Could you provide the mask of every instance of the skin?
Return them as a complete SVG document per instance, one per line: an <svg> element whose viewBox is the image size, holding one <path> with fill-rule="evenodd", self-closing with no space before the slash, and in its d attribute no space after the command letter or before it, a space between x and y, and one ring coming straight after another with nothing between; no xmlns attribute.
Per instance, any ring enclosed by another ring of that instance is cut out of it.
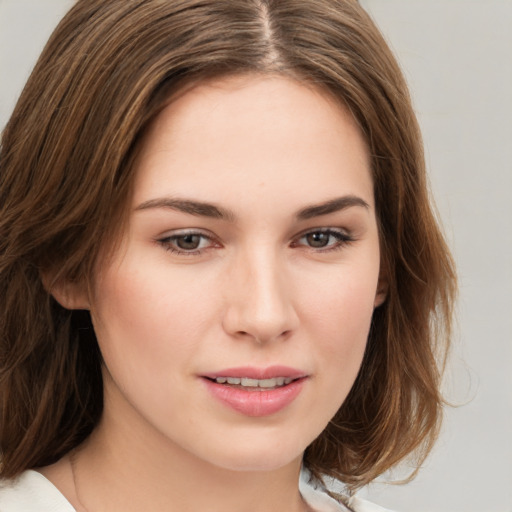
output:
<svg viewBox="0 0 512 512"><path fill-rule="evenodd" d="M104 358L105 410L99 426L74 455L75 482L72 477L69 456L43 471L78 509L84 506L89 512L151 510L247 512L302 511L306 508L296 488L303 450L318 436L346 398L360 368L374 308L385 299L385 287L379 278L379 242L368 153L363 139L350 113L324 93L284 77L250 75L202 83L171 101L149 129L138 166L129 223L120 248L110 262L100 265L92 298L79 291L58 290L55 297L68 308L89 308ZM279 364L299 369L306 377L300 393L291 404L274 414L256 418L242 414L211 397L202 375L237 366L266 367ZM223 212L222 219L190 208L184 201L207 202ZM331 202L331 211L310 208Z"/></svg>

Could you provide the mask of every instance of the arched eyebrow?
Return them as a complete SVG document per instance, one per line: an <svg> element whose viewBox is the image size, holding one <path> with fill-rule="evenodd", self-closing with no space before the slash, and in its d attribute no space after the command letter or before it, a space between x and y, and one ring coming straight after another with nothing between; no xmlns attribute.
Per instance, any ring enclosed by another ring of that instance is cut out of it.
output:
<svg viewBox="0 0 512 512"><path fill-rule="evenodd" d="M142 210L158 208L170 209L197 216L202 216L234 222L236 218L235 214L230 210L216 205L200 201L185 199L181 199L164 197L149 200L142 203L135 208L135 210Z"/></svg>
<svg viewBox="0 0 512 512"><path fill-rule="evenodd" d="M315 205L308 206L302 209L297 213L296 218L299 220L306 220L320 216L333 213L352 207L362 207L368 210L371 208L368 203L360 197L352 195L348 195L337 198Z"/></svg>
<svg viewBox="0 0 512 512"><path fill-rule="evenodd" d="M214 204L190 199L178 198L164 197L149 200L142 203L135 208L136 211L158 208L170 209L196 216L206 217L234 222L236 221L236 215L230 210ZM303 208L297 212L295 216L297 220L306 220L320 216L326 215L352 207L362 207L366 209L370 208L367 202L357 196L351 195L347 195Z"/></svg>

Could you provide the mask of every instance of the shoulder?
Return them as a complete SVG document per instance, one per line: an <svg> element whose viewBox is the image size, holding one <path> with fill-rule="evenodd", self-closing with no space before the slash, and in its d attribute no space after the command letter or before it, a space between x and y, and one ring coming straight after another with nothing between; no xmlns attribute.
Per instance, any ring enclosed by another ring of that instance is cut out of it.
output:
<svg viewBox="0 0 512 512"><path fill-rule="evenodd" d="M18 478L11 480L0 480L0 512L76 512L70 504L51 482L42 475L35 471L29 470L22 473Z"/></svg>
<svg viewBox="0 0 512 512"><path fill-rule="evenodd" d="M355 512L392 512L391 510L387 509L357 497L356 495L349 500L349 505L351 509Z"/></svg>
<svg viewBox="0 0 512 512"><path fill-rule="evenodd" d="M76 512L70 504L51 482L42 475L36 471L28 470L23 473L17 478L13 480L0 480L0 512ZM325 491L311 483L308 473L303 471L300 482L300 489L305 501L317 512L392 512L388 510L356 497L352 497L348 503L348 507L330 497Z"/></svg>
<svg viewBox="0 0 512 512"><path fill-rule="evenodd" d="M304 499L315 512L393 512L355 496L348 499L346 505L336 500L330 496L322 486L316 484L311 479L308 471L304 469L301 471L300 484L299 482L300 491Z"/></svg>

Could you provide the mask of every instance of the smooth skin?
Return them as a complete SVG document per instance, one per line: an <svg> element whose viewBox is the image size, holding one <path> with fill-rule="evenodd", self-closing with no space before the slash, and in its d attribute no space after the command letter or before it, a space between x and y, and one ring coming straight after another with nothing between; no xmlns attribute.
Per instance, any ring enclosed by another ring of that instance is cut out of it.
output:
<svg viewBox="0 0 512 512"><path fill-rule="evenodd" d="M385 298L385 282L379 278L379 241L368 152L357 125L346 109L321 91L285 77L250 75L220 79L198 85L174 98L150 127L139 159L128 228L113 259L100 264L92 296L62 286L54 295L66 308L89 308L104 359L105 409L99 426L73 456L75 479L73 483L69 456L43 471L76 507L90 512L117 511L302 512L306 509L296 486L304 449L319 435L345 399L357 375L363 357L373 311ZM203 375L238 366L263 368L280 364L300 370L306 376L299 396L278 413L254 418L233 410L209 394Z"/></svg>

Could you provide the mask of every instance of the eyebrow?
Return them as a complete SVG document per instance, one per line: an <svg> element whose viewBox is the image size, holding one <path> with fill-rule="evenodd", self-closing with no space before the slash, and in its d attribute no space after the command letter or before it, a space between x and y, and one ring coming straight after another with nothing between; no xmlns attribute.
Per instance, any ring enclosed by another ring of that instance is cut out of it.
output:
<svg viewBox="0 0 512 512"><path fill-rule="evenodd" d="M204 202L193 200L170 198L167 197L163 198L158 198L149 200L142 203L135 208L135 210L142 210L158 208L170 209L193 215L214 218L234 222L236 217L232 211L216 205Z"/></svg>
<svg viewBox="0 0 512 512"><path fill-rule="evenodd" d="M197 216L206 217L234 222L237 216L230 210L210 203L194 200L165 197L148 200L142 203L135 208L136 211L158 208L170 209ZM296 220L306 220L320 216L331 214L352 207L362 207L366 209L370 208L368 203L358 196L348 195L332 199L322 203L308 206L296 212Z"/></svg>
<svg viewBox="0 0 512 512"><path fill-rule="evenodd" d="M327 201L323 203L306 207L299 211L296 216L298 220L306 220L320 216L337 212L352 207L362 207L368 210L370 209L369 204L360 197L352 195L347 195Z"/></svg>

